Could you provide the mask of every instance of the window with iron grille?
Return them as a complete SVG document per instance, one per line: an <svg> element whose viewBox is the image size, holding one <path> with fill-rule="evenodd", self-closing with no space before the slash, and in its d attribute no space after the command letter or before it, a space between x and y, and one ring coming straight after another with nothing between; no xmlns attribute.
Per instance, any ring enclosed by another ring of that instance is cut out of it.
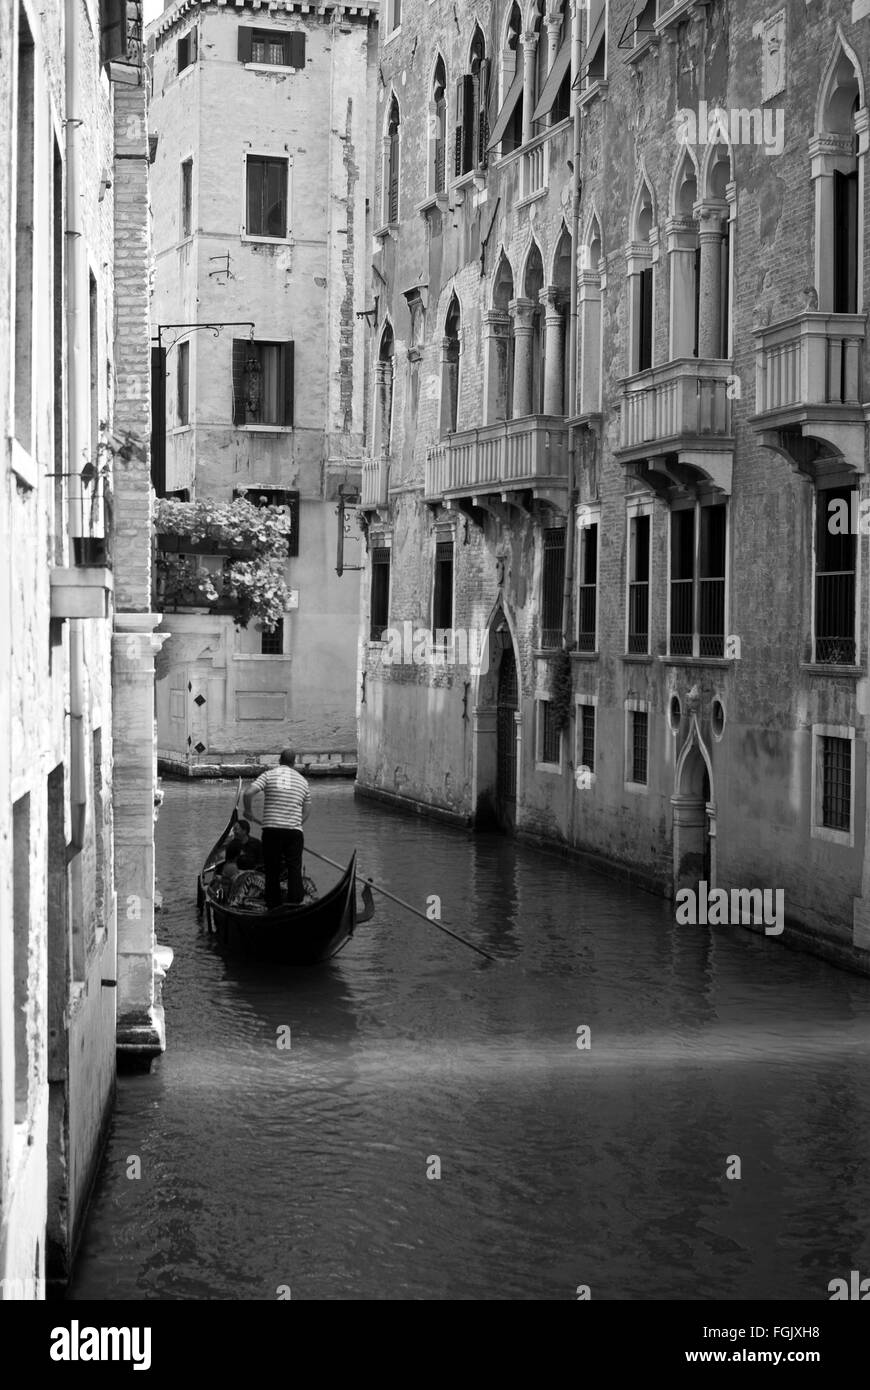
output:
<svg viewBox="0 0 870 1390"><path fill-rule="evenodd" d="M237 426L256 425L292 426L294 422L294 384L295 358L293 342L274 343L258 342L243 339L233 341L232 367L233 405L233 424Z"/></svg>
<svg viewBox="0 0 870 1390"><path fill-rule="evenodd" d="M177 41L177 73L181 72L197 61L197 31L195 27Z"/></svg>
<svg viewBox="0 0 870 1390"><path fill-rule="evenodd" d="M192 204L193 182L193 161L191 157L181 163L181 207L180 230L181 238L188 238L192 232Z"/></svg>
<svg viewBox="0 0 870 1390"><path fill-rule="evenodd" d="M397 100L394 95L390 105L388 122L386 172L384 189L386 221L389 225L399 222L400 139L400 114Z"/></svg>
<svg viewBox="0 0 870 1390"><path fill-rule="evenodd" d="M631 711L631 766L632 770L631 781L640 784L646 784L648 779L648 713L644 711Z"/></svg>
<svg viewBox="0 0 870 1390"><path fill-rule="evenodd" d="M179 424L184 425L189 424L189 342L183 342L178 345L177 366L177 416Z"/></svg>
<svg viewBox="0 0 870 1390"><path fill-rule="evenodd" d="M246 216L245 229L248 236L282 239L288 236L288 159L249 155L246 158Z"/></svg>
<svg viewBox="0 0 870 1390"><path fill-rule="evenodd" d="M721 658L724 654L726 536L727 536L725 504L697 505L671 513L670 646L670 655Z"/></svg>
<svg viewBox="0 0 870 1390"><path fill-rule="evenodd" d="M831 502L844 503L851 519L854 489L842 487L822 490L817 493L816 518L815 631L815 661L824 664L855 665L856 659L855 622L856 595L855 570L857 537L850 531L831 534L830 525L832 517Z"/></svg>
<svg viewBox="0 0 870 1390"><path fill-rule="evenodd" d="M238 58L240 62L300 68L304 68L306 60L306 36L304 32L275 31L241 26L238 32Z"/></svg>
<svg viewBox="0 0 870 1390"><path fill-rule="evenodd" d="M279 507L290 516L290 530L288 538L288 556L296 558L299 554L300 493L296 491L270 488L247 488L234 490L234 497L241 497L253 505Z"/></svg>
<svg viewBox="0 0 870 1390"><path fill-rule="evenodd" d="M633 654L647 654L649 647L649 577L650 518L647 514L630 518L629 553L628 620L628 653Z"/></svg>
<svg viewBox="0 0 870 1390"><path fill-rule="evenodd" d="M590 772L595 772L595 720L596 710L594 705L581 703L578 707L579 733L579 765L588 768Z"/></svg>
<svg viewBox="0 0 870 1390"><path fill-rule="evenodd" d="M436 542L433 600L433 631L437 642L439 632L453 629L453 540Z"/></svg>
<svg viewBox="0 0 870 1390"><path fill-rule="evenodd" d="M596 651L597 572L598 568L598 523L582 528L580 535L579 581L578 590L578 651Z"/></svg>
<svg viewBox="0 0 870 1390"><path fill-rule="evenodd" d="M539 762L554 765L559 765L561 760L561 732L557 725L552 701L540 701L540 731Z"/></svg>
<svg viewBox="0 0 870 1390"><path fill-rule="evenodd" d="M389 624L390 547L372 547L371 556L370 641L380 641Z"/></svg>
<svg viewBox="0 0 870 1390"><path fill-rule="evenodd" d="M822 748L822 825L840 831L850 832L851 822L851 739L824 735L821 740Z"/></svg>
<svg viewBox="0 0 870 1390"><path fill-rule="evenodd" d="M565 565L565 528L545 528L543 532L543 549L541 615L541 646L545 649L558 648L561 644Z"/></svg>
<svg viewBox="0 0 870 1390"><path fill-rule="evenodd" d="M284 619L278 619L275 628L270 632L264 628L261 633L261 655L283 655Z"/></svg>

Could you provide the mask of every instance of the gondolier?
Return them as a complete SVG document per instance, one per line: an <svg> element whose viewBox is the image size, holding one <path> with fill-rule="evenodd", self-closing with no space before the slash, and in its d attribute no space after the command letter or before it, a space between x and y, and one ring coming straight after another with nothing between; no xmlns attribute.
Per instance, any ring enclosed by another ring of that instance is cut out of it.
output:
<svg viewBox="0 0 870 1390"><path fill-rule="evenodd" d="M281 873L286 863L288 876L288 903L297 904L303 901L302 859L304 844L302 827L310 811L310 793L307 781L295 769L295 749L286 748L281 752L278 766L270 769L257 778L243 796L245 816L252 817L251 805L254 795L262 790L264 798L262 845L266 904L270 910L281 905Z"/></svg>

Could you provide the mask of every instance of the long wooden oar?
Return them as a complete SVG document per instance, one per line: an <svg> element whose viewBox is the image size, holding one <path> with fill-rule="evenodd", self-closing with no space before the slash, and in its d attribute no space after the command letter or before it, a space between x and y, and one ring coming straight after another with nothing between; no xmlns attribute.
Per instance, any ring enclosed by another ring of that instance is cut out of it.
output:
<svg viewBox="0 0 870 1390"><path fill-rule="evenodd" d="M452 930L439 921L428 918L425 914L411 904L374 882L374 880L358 871L356 875L376 891L420 918L429 924L434 926L462 944L489 960L497 963L497 958ZM308 853L337 869L343 870L344 866L315 851L306 845L305 848Z"/></svg>

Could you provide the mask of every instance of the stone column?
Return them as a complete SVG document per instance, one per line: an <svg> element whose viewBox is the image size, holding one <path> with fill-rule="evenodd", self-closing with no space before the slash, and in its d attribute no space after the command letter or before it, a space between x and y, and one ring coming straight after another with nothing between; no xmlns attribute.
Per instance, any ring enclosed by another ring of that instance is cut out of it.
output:
<svg viewBox="0 0 870 1390"><path fill-rule="evenodd" d="M722 291L723 211L718 208L703 207L699 210L700 274L699 301L699 358L722 358Z"/></svg>
<svg viewBox="0 0 870 1390"><path fill-rule="evenodd" d="M533 138L534 132L532 118L534 109L537 35L533 31L523 33L522 39L523 49L523 70L524 74L523 99L522 143L526 144Z"/></svg>
<svg viewBox="0 0 870 1390"><path fill-rule="evenodd" d="M544 397L543 406L544 414L555 416L563 414L564 404L564 338L565 320L559 306L559 292L556 286L548 286L539 293L545 317L544 322Z"/></svg>
<svg viewBox="0 0 870 1390"><path fill-rule="evenodd" d="M486 389L484 415L484 424L510 418L512 397L513 374L511 323L509 313L503 310L491 310L484 313L484 341Z"/></svg>
<svg viewBox="0 0 870 1390"><path fill-rule="evenodd" d="M154 633L161 616L151 611L150 348L148 273L150 261L149 160L145 94L141 81L114 82L115 166L115 355L116 387L113 429L123 442L116 452L113 466L115 531L113 554L116 609L112 645L112 680L113 794L118 932L117 1052L119 1061L144 1068L166 1047L160 984L172 951L156 946L155 931L154 833L156 776L154 693L154 656L164 639Z"/></svg>
<svg viewBox="0 0 870 1390"><path fill-rule="evenodd" d="M374 453L375 457L384 456L390 452L391 438L392 395L393 379L393 360L378 360L375 365L375 392Z"/></svg>
<svg viewBox="0 0 870 1390"><path fill-rule="evenodd" d="M601 407L600 371L601 355L601 278L597 268L580 270L578 277L578 306L580 350L580 400L579 409L581 414L598 412Z"/></svg>
<svg viewBox="0 0 870 1390"><path fill-rule="evenodd" d="M671 287L670 316L670 355L672 359L692 357L694 353L695 278L695 254L698 236L698 225L692 218L672 218L666 225Z"/></svg>
<svg viewBox="0 0 870 1390"><path fill-rule="evenodd" d="M513 405L512 418L519 418L532 414L532 340L534 329L533 318L534 304L532 300L519 298L511 302L509 309L514 322L514 356Z"/></svg>

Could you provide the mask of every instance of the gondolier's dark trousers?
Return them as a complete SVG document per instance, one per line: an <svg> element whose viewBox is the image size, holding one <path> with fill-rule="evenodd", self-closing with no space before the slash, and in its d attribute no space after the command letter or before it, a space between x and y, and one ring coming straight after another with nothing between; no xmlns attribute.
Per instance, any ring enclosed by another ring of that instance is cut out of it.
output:
<svg viewBox="0 0 870 1390"><path fill-rule="evenodd" d="M286 864L288 876L288 903L299 903L303 900L304 892L302 873L302 861L304 838L302 829L288 829L276 827L263 827L262 844L266 903L269 910L281 905L281 891L280 882L283 869Z"/></svg>

